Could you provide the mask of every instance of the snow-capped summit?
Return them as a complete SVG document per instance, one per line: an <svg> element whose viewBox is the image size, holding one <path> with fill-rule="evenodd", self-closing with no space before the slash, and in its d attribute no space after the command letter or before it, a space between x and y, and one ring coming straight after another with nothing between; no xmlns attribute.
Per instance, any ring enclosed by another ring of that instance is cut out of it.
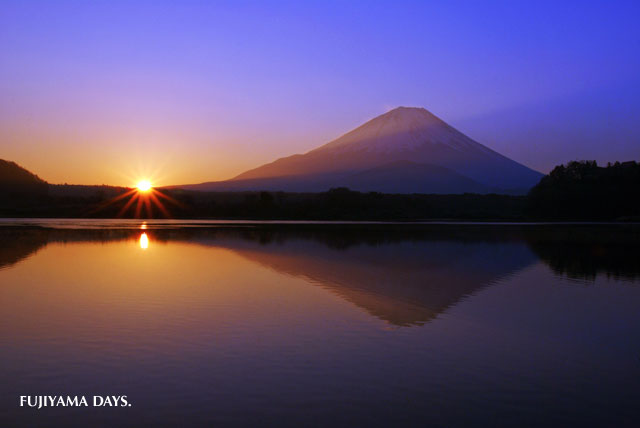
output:
<svg viewBox="0 0 640 428"><path fill-rule="evenodd" d="M463 151L475 147L484 148L450 126L424 108L412 107L398 107L369 121L332 142L325 145L319 149L366 150L384 153L406 150L415 150L425 144L443 144L455 149Z"/></svg>
<svg viewBox="0 0 640 428"><path fill-rule="evenodd" d="M323 191L333 187L343 186L362 191L379 191L399 193L453 193L524 192L537 183L542 175L474 141L423 108L409 107L398 107L371 120L335 140L306 153L285 157L246 172L228 181L202 184L190 187L205 190L272 190L295 191Z"/></svg>

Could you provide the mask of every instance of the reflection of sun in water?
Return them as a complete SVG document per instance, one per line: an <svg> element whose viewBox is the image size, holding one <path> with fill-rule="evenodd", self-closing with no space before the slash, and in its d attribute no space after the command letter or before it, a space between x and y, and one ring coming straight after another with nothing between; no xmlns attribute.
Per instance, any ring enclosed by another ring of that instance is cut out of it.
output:
<svg viewBox="0 0 640 428"><path fill-rule="evenodd" d="M139 181L136 186L139 191L144 192L148 192L152 187L150 181L146 180L141 180L143 181Z"/></svg>
<svg viewBox="0 0 640 428"><path fill-rule="evenodd" d="M149 240L147 235L144 231L140 236L139 241L140 248L144 250L148 248L149 242Z"/></svg>

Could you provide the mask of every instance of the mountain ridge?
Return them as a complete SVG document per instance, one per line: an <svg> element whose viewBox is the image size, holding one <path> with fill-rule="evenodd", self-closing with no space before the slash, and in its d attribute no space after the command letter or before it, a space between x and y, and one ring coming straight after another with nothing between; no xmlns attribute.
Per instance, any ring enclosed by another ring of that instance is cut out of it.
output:
<svg viewBox="0 0 640 428"><path fill-rule="evenodd" d="M524 193L539 181L543 175L500 154L466 136L424 108L412 107L398 107L370 120L330 142L304 153L283 157L244 172L226 181L209 182L181 187L197 190L243 190L324 191L337 186L348 186L349 179L355 175L397 161L406 161L443 168L469 179L468 187L453 188L453 193L475 192L480 193L502 192L507 193ZM438 186L438 182L447 183L453 179L450 173L429 176L430 182L409 183L403 188L402 175L400 170L398 177L388 176L389 184L374 186L372 182L363 186L374 191L393 188L395 193L411 193L415 191L434 193L448 193L452 191L448 186Z"/></svg>
<svg viewBox="0 0 640 428"><path fill-rule="evenodd" d="M22 195L43 194L47 192L48 186L47 182L25 168L12 161L0 159L0 194Z"/></svg>

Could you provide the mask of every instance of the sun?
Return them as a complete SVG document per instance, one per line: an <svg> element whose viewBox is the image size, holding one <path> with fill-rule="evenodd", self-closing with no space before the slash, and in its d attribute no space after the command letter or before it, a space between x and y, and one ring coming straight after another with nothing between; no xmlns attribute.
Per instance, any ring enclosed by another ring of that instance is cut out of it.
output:
<svg viewBox="0 0 640 428"><path fill-rule="evenodd" d="M120 217L126 215L136 218L172 218L170 207L164 205L168 203L172 205L177 209L184 209L186 206L171 196L172 191L154 187L151 180L153 176L140 174L136 177L147 177L143 179L133 180L131 181L136 184L127 188L126 191L98 204L92 212L97 212L108 207L119 210L115 217ZM146 224L142 223L141 229L146 229Z"/></svg>
<svg viewBox="0 0 640 428"><path fill-rule="evenodd" d="M147 180L141 180L143 181L139 181L136 186L139 191L144 192L148 192L152 187L151 183Z"/></svg>

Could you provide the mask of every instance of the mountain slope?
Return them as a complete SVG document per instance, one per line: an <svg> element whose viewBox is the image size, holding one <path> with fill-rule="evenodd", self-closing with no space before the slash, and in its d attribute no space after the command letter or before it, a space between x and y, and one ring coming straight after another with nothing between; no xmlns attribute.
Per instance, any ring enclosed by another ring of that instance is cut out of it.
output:
<svg viewBox="0 0 640 428"><path fill-rule="evenodd" d="M523 193L537 183L542 175L474 141L447 124L423 108L399 107L373 119L335 140L307 153L286 157L245 172L225 182L204 183L190 188L205 190L226 189L229 185L238 190L249 184L253 190L290 190L297 187L301 190L318 191L337 185L346 185L348 179L356 174L398 161L404 161L444 168L470 179L474 186L459 189L455 193L479 191L477 185L485 186L485 192L489 189L511 190L518 189ZM446 186L437 187L438 178L431 178L428 188L433 189L432 193L450 192ZM411 188L422 187L413 182L407 182L405 187L393 186L397 193L409 193ZM400 184L401 178L388 175L388 179ZM417 180L425 180L429 177L416 177Z"/></svg>
<svg viewBox="0 0 640 428"><path fill-rule="evenodd" d="M277 176L262 178L237 179L200 185L179 187L200 190L204 187L211 191L249 191L272 190L295 192L322 192L334 187L346 187L352 190L364 192L376 191L386 193L413 193L436 194L477 193L492 193L498 191L446 168L433 165L419 164L408 161L395 161L362 171L339 174L312 174L293 176Z"/></svg>
<svg viewBox="0 0 640 428"><path fill-rule="evenodd" d="M408 161L396 161L357 173L342 180L342 185L350 189L363 192L376 191L386 193L466 193L488 193L492 190L488 187L446 168L434 165L420 164Z"/></svg>
<svg viewBox="0 0 640 428"><path fill-rule="evenodd" d="M20 194L39 194L46 193L48 186L46 182L24 168L13 162L0 159L0 194L4 195L7 194L11 195Z"/></svg>

